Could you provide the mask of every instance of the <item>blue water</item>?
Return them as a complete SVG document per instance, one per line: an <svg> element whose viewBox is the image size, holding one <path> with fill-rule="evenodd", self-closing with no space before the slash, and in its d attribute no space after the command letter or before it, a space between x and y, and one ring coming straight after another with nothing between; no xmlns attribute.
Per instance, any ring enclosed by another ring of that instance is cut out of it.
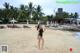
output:
<svg viewBox="0 0 80 53"><path fill-rule="evenodd" d="M75 32L74 37L75 35L75 38L80 40L80 32Z"/></svg>

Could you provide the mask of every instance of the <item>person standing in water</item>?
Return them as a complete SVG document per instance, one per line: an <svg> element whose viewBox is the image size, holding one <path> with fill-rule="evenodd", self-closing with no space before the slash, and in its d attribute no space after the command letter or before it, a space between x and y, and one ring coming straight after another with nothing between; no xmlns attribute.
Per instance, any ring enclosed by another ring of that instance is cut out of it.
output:
<svg viewBox="0 0 80 53"><path fill-rule="evenodd" d="M44 30L41 24L38 24L37 28L38 34L38 46L39 50L41 47L42 49L44 45L44 41L43 34Z"/></svg>

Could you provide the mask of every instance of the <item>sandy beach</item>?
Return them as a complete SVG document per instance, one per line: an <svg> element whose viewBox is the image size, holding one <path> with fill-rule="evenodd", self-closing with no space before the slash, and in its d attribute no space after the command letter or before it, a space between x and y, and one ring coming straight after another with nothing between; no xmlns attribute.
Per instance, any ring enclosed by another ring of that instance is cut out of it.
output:
<svg viewBox="0 0 80 53"><path fill-rule="evenodd" d="M22 28L16 28L12 29L10 28L0 29L0 45L8 45L8 53L76 53L80 53L80 40L76 39L73 32L65 31L58 30L54 30L47 28L45 32L44 31L44 36L43 36L45 41L44 48L40 50L37 48L37 31L35 27L35 25L28 25L32 28L24 28L26 29ZM72 48L73 49L72 52L70 52L69 48Z"/></svg>

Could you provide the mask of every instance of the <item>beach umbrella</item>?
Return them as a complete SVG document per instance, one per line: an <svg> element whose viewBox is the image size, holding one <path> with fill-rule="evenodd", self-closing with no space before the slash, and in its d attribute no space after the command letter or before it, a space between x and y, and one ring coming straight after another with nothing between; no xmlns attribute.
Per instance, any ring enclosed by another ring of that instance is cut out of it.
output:
<svg viewBox="0 0 80 53"><path fill-rule="evenodd" d="M11 20L9 21L14 24L16 22L17 22L14 18Z"/></svg>

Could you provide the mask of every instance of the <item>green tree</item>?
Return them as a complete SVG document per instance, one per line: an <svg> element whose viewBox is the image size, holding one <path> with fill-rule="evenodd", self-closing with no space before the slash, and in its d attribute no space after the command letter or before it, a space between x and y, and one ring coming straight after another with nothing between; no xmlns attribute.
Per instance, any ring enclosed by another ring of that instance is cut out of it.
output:
<svg viewBox="0 0 80 53"><path fill-rule="evenodd" d="M24 21L26 17L25 14L25 7L22 3L22 5L20 5L19 13L18 17L18 21Z"/></svg>
<svg viewBox="0 0 80 53"><path fill-rule="evenodd" d="M53 15L48 15L47 18L48 16L48 21L52 21L53 17Z"/></svg>
<svg viewBox="0 0 80 53"><path fill-rule="evenodd" d="M77 20L79 16L77 12L75 12L74 17L75 22L76 20L76 24L77 24Z"/></svg>
<svg viewBox="0 0 80 53"><path fill-rule="evenodd" d="M63 13L56 13L55 19L58 23L63 22L65 18L69 18L69 13L65 12L61 12Z"/></svg>
<svg viewBox="0 0 80 53"><path fill-rule="evenodd" d="M40 5L38 5L36 9L36 12L37 16L36 14L37 18L35 19L39 20L42 20L44 13L42 13L42 9Z"/></svg>
<svg viewBox="0 0 80 53"><path fill-rule="evenodd" d="M31 17L34 9L33 4L31 1L28 5L28 10L29 18L32 19L32 17Z"/></svg>
<svg viewBox="0 0 80 53"><path fill-rule="evenodd" d="M4 17L3 15L4 20L3 21L4 23L8 23L9 22L10 12L10 7L9 3L6 2L3 4L5 8L3 11L3 13Z"/></svg>
<svg viewBox="0 0 80 53"><path fill-rule="evenodd" d="M76 20L78 17L79 16L77 12L75 12L74 17Z"/></svg>
<svg viewBox="0 0 80 53"><path fill-rule="evenodd" d="M2 17L2 9L0 9L0 20Z"/></svg>
<svg viewBox="0 0 80 53"><path fill-rule="evenodd" d="M9 9L10 6L9 3L6 2L2 5L4 5L5 9Z"/></svg>
<svg viewBox="0 0 80 53"><path fill-rule="evenodd" d="M74 18L74 14L72 12L69 16L69 18Z"/></svg>

